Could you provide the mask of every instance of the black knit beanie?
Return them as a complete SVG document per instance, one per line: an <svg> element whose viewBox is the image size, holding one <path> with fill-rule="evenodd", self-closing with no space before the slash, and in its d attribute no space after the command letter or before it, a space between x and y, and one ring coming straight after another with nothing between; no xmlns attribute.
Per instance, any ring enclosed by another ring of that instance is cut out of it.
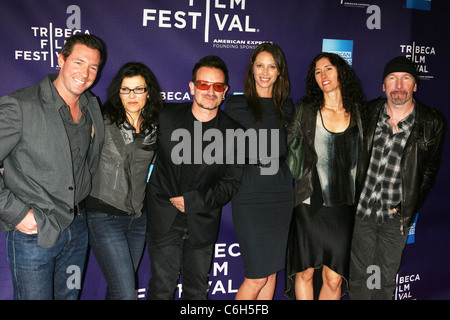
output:
<svg viewBox="0 0 450 320"><path fill-rule="evenodd" d="M387 75L394 72L405 72L411 74L414 78L417 84L419 82L419 78L417 70L414 64L411 60L404 56L398 56L389 61L386 65L384 69L383 76L383 82Z"/></svg>

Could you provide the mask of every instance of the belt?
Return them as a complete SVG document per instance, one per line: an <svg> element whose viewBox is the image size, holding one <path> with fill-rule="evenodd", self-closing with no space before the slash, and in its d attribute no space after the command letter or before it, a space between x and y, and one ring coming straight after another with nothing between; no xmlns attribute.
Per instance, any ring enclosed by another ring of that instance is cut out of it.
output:
<svg viewBox="0 0 450 320"><path fill-rule="evenodd" d="M74 215L79 215L81 212L85 207L85 202L83 201L79 203L74 206L74 211L73 209Z"/></svg>

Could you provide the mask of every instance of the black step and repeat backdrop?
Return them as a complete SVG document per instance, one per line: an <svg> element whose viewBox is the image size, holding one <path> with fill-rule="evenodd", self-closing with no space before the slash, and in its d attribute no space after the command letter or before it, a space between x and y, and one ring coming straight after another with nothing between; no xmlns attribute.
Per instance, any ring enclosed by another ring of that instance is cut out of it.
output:
<svg viewBox="0 0 450 320"><path fill-rule="evenodd" d="M449 27L450 2L443 0L235 0L95 0L0 0L0 95L8 94L19 88L38 82L49 73L57 73L57 57L66 38L76 33L90 33L99 37L107 44L107 59L98 80L91 90L104 102L106 90L113 76L124 63L131 61L143 62L153 70L161 84L164 100L171 102L191 101L188 85L193 65L202 57L210 54L219 55L226 61L230 71L230 94L242 93L245 68L251 51L261 42L275 42L285 51L292 87L291 95L295 102L304 95L304 79L310 62L319 51L333 51L343 56L359 75L368 100L382 95L382 71L386 62L396 55L408 56L418 65L421 81L417 98L424 103L440 110L450 119L448 79L450 69L448 61L450 56L448 31ZM411 231L397 278L398 286L394 299L450 299L450 216L447 204L449 192L449 149L447 141L443 156L443 163L436 182ZM242 259L233 229L229 204L223 208L222 222L211 271L209 298L215 300L233 299L244 277ZM103 299L106 285L94 256L90 253L82 290L81 299ZM6 254L5 234L0 232L0 299L12 299L11 277ZM147 283L150 277L150 261L145 252L139 271L138 299L145 299ZM284 273L280 272L275 299L284 299Z"/></svg>

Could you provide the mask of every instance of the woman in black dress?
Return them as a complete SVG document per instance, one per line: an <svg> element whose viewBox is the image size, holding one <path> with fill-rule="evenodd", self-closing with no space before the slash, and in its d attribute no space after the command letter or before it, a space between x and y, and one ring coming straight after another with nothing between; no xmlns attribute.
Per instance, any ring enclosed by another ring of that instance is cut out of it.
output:
<svg viewBox="0 0 450 320"><path fill-rule="evenodd" d="M303 177L296 183L294 211L288 242L286 272L286 295L292 299L312 299L318 296L319 299L339 299L348 289L348 278L351 243L354 219L355 180L359 151L362 145L361 111L365 103L363 93L358 79L346 61L336 54L321 52L313 61L309 69L306 81L306 95L302 102L303 111L301 120L296 119L299 106L288 128L288 143L299 131L303 136L306 154ZM322 268L322 274L316 291L313 279L314 271Z"/></svg>
<svg viewBox="0 0 450 320"><path fill-rule="evenodd" d="M290 86L284 54L278 46L270 43L263 43L256 48L250 58L245 79L244 95L229 96L226 101L225 112L241 124L248 131L253 130L257 133L259 147L257 153L251 151L247 155L249 164L245 167L241 187L232 200L232 212L234 226L245 265L245 278L237 294L235 299L272 299L275 291L277 272L284 269L287 238L293 205L293 178L284 160L287 148L285 124L289 123L293 110L293 103L289 97ZM276 165L275 172L264 171L270 165ZM267 135L267 144L261 144L262 139Z"/></svg>

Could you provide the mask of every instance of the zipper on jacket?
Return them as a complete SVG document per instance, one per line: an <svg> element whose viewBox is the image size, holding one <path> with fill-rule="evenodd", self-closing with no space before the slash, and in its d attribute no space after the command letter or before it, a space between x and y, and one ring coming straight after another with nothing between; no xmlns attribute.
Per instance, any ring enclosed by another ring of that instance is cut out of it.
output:
<svg viewBox="0 0 450 320"><path fill-rule="evenodd" d="M119 170L120 166L120 162L117 162L116 165L116 169L115 176L114 185L113 189L116 189L118 177Z"/></svg>

